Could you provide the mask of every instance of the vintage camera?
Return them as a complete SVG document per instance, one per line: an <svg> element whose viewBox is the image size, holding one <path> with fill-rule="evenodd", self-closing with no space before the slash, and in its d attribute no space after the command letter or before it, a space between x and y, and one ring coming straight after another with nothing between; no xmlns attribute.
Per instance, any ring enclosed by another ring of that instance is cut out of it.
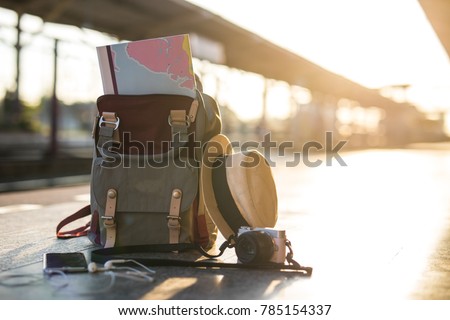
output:
<svg viewBox="0 0 450 320"><path fill-rule="evenodd" d="M240 227L236 239L235 251L239 261L245 264L261 264L269 262L276 263L284 263L286 255L286 235L285 230L277 230L269 228Z"/></svg>

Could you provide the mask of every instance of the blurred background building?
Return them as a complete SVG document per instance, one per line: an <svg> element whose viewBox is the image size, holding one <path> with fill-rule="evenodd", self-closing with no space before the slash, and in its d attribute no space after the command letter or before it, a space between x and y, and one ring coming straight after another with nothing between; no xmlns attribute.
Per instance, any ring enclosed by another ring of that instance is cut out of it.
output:
<svg viewBox="0 0 450 320"><path fill-rule="evenodd" d="M95 48L105 44L185 33L190 33L195 72L200 75L205 91L219 102L224 123L224 132L234 141L260 141L268 131L277 142L292 141L295 149L300 150L309 141L324 142L326 132L332 132L334 141L347 140L345 148L381 148L406 147L411 143L448 141L450 132L450 65L448 57L450 45L449 28L450 4L440 0L405 1L314 1L258 1L228 1L220 3L213 1L154 0L150 1L128 0L120 1L92 0L0 0L0 177L3 191L13 189L15 181L72 176L89 176L91 151L91 130L95 112L95 99L103 93Z"/></svg>

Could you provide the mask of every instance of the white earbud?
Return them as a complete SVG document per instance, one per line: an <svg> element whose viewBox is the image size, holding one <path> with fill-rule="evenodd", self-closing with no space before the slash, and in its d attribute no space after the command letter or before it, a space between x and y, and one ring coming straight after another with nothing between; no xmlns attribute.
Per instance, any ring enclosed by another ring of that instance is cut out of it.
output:
<svg viewBox="0 0 450 320"><path fill-rule="evenodd" d="M154 281L152 277L146 274L155 274L155 271L150 269L142 264L134 260L115 259L117 260L110 260L105 262L104 267L100 267L94 262L88 263L88 269L89 273L104 272L116 270L129 270L124 274L121 276L126 276L132 279L139 280L145 280L150 282ZM147 271L143 272L133 268L129 267L115 267L114 264L128 263L130 262L135 263Z"/></svg>
<svg viewBox="0 0 450 320"><path fill-rule="evenodd" d="M114 269L114 264L125 263L128 261L126 260L110 260L105 263L103 268L101 268L94 262L89 263L88 266L88 271L92 273L98 272L107 271Z"/></svg>
<svg viewBox="0 0 450 320"><path fill-rule="evenodd" d="M109 269L107 268L99 268L97 264L94 262L92 262L88 264L88 271L91 273L107 271Z"/></svg>
<svg viewBox="0 0 450 320"><path fill-rule="evenodd" d="M119 260L110 260L106 261L104 265L105 269L111 269L113 268L113 264L117 264L129 262L131 260L126 260L123 259Z"/></svg>

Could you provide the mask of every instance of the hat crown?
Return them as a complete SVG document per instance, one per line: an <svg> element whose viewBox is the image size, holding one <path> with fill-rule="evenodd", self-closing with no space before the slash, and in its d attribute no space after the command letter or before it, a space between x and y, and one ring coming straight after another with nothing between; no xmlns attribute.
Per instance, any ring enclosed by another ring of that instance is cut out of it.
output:
<svg viewBox="0 0 450 320"><path fill-rule="evenodd" d="M271 169L263 155L254 149L245 153L239 153L233 154L227 157L227 166L226 171L228 184L234 200L241 214L251 227L274 227L277 221L277 196L276 189Z"/></svg>

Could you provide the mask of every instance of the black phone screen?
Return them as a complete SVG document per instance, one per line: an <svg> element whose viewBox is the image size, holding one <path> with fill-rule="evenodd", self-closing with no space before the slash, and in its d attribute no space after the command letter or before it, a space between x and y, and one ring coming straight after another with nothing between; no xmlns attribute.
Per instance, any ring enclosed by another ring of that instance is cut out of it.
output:
<svg viewBox="0 0 450 320"><path fill-rule="evenodd" d="M65 272L87 272L87 262L85 257L83 253L79 252L71 252L69 253L44 253L43 266L44 271L59 270Z"/></svg>

